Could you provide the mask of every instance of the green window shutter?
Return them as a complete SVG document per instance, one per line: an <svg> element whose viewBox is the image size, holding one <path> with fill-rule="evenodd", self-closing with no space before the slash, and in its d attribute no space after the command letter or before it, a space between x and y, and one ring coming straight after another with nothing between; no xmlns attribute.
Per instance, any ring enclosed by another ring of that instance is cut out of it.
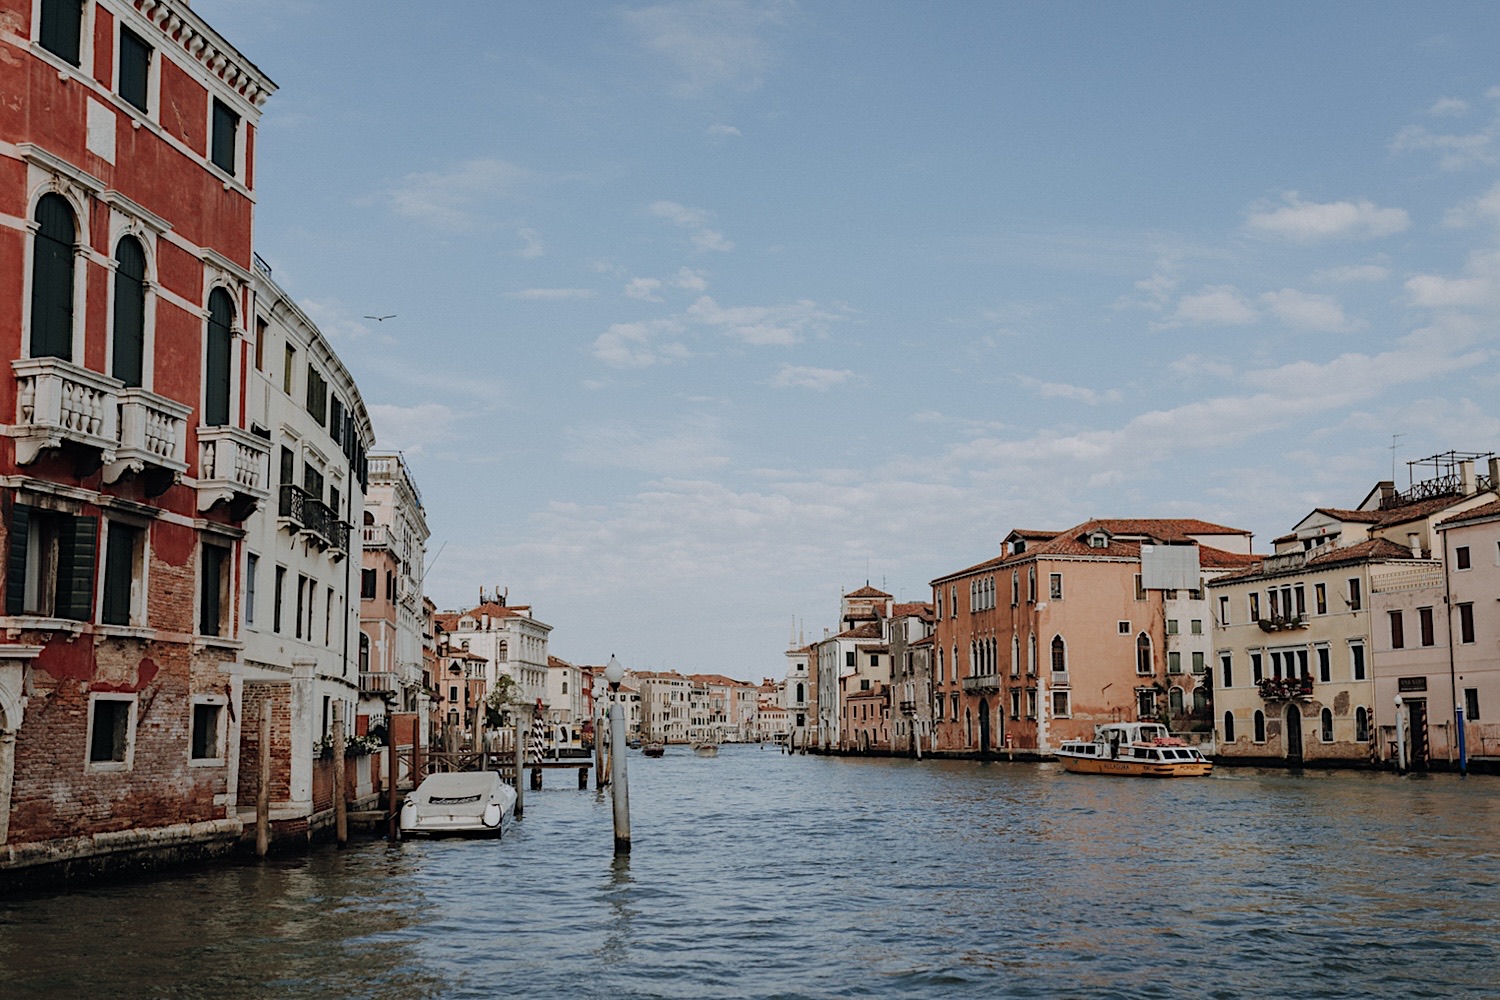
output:
<svg viewBox="0 0 1500 1000"><path fill-rule="evenodd" d="M39 39L41 46L76 67L80 65L82 17L82 0L42 0Z"/></svg>
<svg viewBox="0 0 1500 1000"><path fill-rule="evenodd" d="M149 68L152 49L141 37L123 26L120 30L118 91L123 99L143 112L148 111Z"/></svg>
<svg viewBox="0 0 1500 1000"><path fill-rule="evenodd" d="M15 503L12 508L9 535L9 548L6 567L6 613L11 616L22 615L25 610L25 592L31 508L25 504Z"/></svg>
<svg viewBox="0 0 1500 1000"><path fill-rule="evenodd" d="M216 98L213 103L212 135L210 156L213 163L227 173L233 175L235 171L237 131L240 117Z"/></svg>
<svg viewBox="0 0 1500 1000"><path fill-rule="evenodd" d="M57 357L70 360L72 352L74 280L74 246L76 235L73 212L66 199L56 194L47 194L39 200L36 211L38 230L34 243L30 352L32 357Z"/></svg>
<svg viewBox="0 0 1500 1000"><path fill-rule="evenodd" d="M135 570L135 555L139 530L116 522L110 525L107 537L101 616L101 623L115 625L130 625L131 593Z"/></svg>
<svg viewBox="0 0 1500 1000"><path fill-rule="evenodd" d="M98 519L90 517L73 517L65 520L59 531L58 546L58 564L54 610L55 617L81 621L92 620L94 579L97 548Z"/></svg>
<svg viewBox="0 0 1500 1000"><path fill-rule="evenodd" d="M116 257L112 375L129 386L140 387L142 383L145 335L145 257L139 241L127 236L119 242Z"/></svg>
<svg viewBox="0 0 1500 1000"><path fill-rule="evenodd" d="M204 423L209 426L224 426L230 424L230 381L231 328L234 312L232 299L224 289L218 287L210 294L205 362L204 409Z"/></svg>
<svg viewBox="0 0 1500 1000"><path fill-rule="evenodd" d="M221 588L226 550L215 545L205 544L201 546L200 615L199 634L218 637L221 633L222 612L221 601Z"/></svg>

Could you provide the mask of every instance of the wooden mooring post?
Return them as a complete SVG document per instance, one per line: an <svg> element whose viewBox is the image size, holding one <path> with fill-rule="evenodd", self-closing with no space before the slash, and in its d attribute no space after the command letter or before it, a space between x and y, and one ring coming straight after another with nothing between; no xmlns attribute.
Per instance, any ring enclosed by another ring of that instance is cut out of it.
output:
<svg viewBox="0 0 1500 1000"><path fill-rule="evenodd" d="M386 718L388 767L387 785L388 841L393 844L399 841L399 814L397 784L399 769L394 719L388 711Z"/></svg>
<svg viewBox="0 0 1500 1000"><path fill-rule="evenodd" d="M336 842L339 847L345 847L348 841L348 827L346 787L345 737L342 700L335 700L333 704L333 743L334 765L333 793L334 803Z"/></svg>
<svg viewBox="0 0 1500 1000"><path fill-rule="evenodd" d="M271 722L272 702L271 698L265 698L261 706L259 758L259 784L256 801L256 855L265 858L269 848L269 786L271 770L270 762Z"/></svg>

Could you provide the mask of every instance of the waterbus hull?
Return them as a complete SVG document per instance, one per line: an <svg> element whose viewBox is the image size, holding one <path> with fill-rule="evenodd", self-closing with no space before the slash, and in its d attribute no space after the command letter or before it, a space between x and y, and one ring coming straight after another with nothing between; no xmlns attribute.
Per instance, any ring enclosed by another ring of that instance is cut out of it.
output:
<svg viewBox="0 0 1500 1000"><path fill-rule="evenodd" d="M1212 772L1213 764L1209 761L1143 761L1139 760L1081 757L1059 754L1058 759L1065 770L1074 773L1132 777L1154 777L1163 778L1203 776Z"/></svg>

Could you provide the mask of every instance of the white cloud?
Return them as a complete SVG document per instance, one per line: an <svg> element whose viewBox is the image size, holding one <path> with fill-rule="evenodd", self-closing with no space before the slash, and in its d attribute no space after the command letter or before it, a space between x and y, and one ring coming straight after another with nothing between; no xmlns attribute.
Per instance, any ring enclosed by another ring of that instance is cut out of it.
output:
<svg viewBox="0 0 1500 1000"><path fill-rule="evenodd" d="M672 201L657 201L650 206L650 210L653 215L667 220L680 228L694 230L691 239L695 248L706 251L726 252L733 249L734 244L719 231L708 229L706 224L712 219L712 213L699 209L690 208Z"/></svg>
<svg viewBox="0 0 1500 1000"><path fill-rule="evenodd" d="M1205 286L1197 293L1183 296L1178 302L1175 310L1166 320L1152 326L1159 329L1181 326L1231 326L1246 325L1256 322L1260 317L1254 307L1237 289L1229 285Z"/></svg>
<svg viewBox="0 0 1500 1000"><path fill-rule="evenodd" d="M533 288L504 293L507 298L523 300L552 301L585 299L594 297L595 293L593 289L579 288Z"/></svg>
<svg viewBox="0 0 1500 1000"><path fill-rule="evenodd" d="M1367 264L1336 266L1320 270L1311 275L1314 281L1325 283L1373 283L1387 280L1391 275L1390 268L1382 264L1368 263Z"/></svg>
<svg viewBox="0 0 1500 1000"><path fill-rule="evenodd" d="M741 137L742 133L739 129L733 126L725 124L715 124L708 127L706 134L713 138L718 138Z"/></svg>
<svg viewBox="0 0 1500 1000"><path fill-rule="evenodd" d="M626 468L654 475L688 475L701 474L724 467L728 462L715 419L703 416L692 416L674 422L669 431L653 432L615 422L570 428L567 433L570 444L565 454L570 461L592 466Z"/></svg>
<svg viewBox="0 0 1500 1000"><path fill-rule="evenodd" d="M1326 332L1348 332L1362 327L1362 323L1352 322L1346 318L1341 304L1332 296L1311 294L1292 289L1262 293L1260 299L1274 316L1286 325L1299 329Z"/></svg>
<svg viewBox="0 0 1500 1000"><path fill-rule="evenodd" d="M684 267L679 269L677 276L671 282L672 286L689 291L700 292L707 290L708 284L705 276L702 272Z"/></svg>
<svg viewBox="0 0 1500 1000"><path fill-rule="evenodd" d="M1469 109L1468 102L1458 98L1443 97L1437 100L1427 113L1436 117L1460 117L1467 113Z"/></svg>
<svg viewBox="0 0 1500 1000"><path fill-rule="evenodd" d="M1463 277L1450 278L1432 274L1414 276L1407 281L1405 287L1412 302L1417 305L1438 310L1489 310L1500 308L1500 251L1484 251L1472 254L1466 264Z"/></svg>
<svg viewBox="0 0 1500 1000"><path fill-rule="evenodd" d="M522 240L523 246L517 255L523 258L532 259L544 256L545 248L536 230L528 227L517 230L518 237Z"/></svg>
<svg viewBox="0 0 1500 1000"><path fill-rule="evenodd" d="M448 406L438 403L423 403L408 407L385 404L372 404L368 409L376 434L377 445L383 450L398 450L410 455L420 454L429 448L441 444L452 436L459 418L458 414Z"/></svg>
<svg viewBox="0 0 1500 1000"><path fill-rule="evenodd" d="M714 328L724 335L755 346L789 345L801 342L809 332L821 330L841 317L817 307L816 303L804 300L781 306L754 306L722 307L712 297L705 295L694 302L685 313L687 320Z"/></svg>
<svg viewBox="0 0 1500 1000"><path fill-rule="evenodd" d="M855 372L848 369L833 369L782 364L772 384L778 388L804 388L819 391L824 391L848 382L856 378Z"/></svg>
<svg viewBox="0 0 1500 1000"><path fill-rule="evenodd" d="M688 356L685 345L664 338L681 332L681 324L674 320L661 320L613 324L595 340L592 351L596 359L614 368L644 368L679 360Z"/></svg>
<svg viewBox="0 0 1500 1000"><path fill-rule="evenodd" d="M722 87L743 91L757 90L774 59L771 49L763 35L770 28L784 24L788 3L755 3L738 0L700 0L696 2L669 2L622 13L621 17L648 50L663 58L678 79L673 90L682 97L698 97Z"/></svg>
<svg viewBox="0 0 1500 1000"><path fill-rule="evenodd" d="M1339 238L1380 238L1404 231L1411 224L1408 214L1404 209L1379 207L1366 200L1319 203L1302 201L1296 192L1287 192L1283 198L1285 204L1275 207L1257 207L1247 210L1246 227L1254 233L1284 238L1297 242L1311 242Z"/></svg>
<svg viewBox="0 0 1500 1000"><path fill-rule="evenodd" d="M479 159L460 162L448 170L410 174L396 187L385 193L396 214L443 228L463 229L472 227L488 203L510 193L533 176L529 171L499 159Z"/></svg>
<svg viewBox="0 0 1500 1000"><path fill-rule="evenodd" d="M1435 133L1420 125L1404 126L1390 143L1390 149L1395 153L1414 152L1435 152L1441 169L1453 171L1478 166L1488 166L1500 161L1497 151L1497 138L1500 134L1500 121L1493 119L1476 131L1465 133Z"/></svg>
<svg viewBox="0 0 1500 1000"><path fill-rule="evenodd" d="M1457 206L1445 213L1444 224L1451 228L1466 228L1482 222L1494 225L1500 225L1500 182L1481 195Z"/></svg>
<svg viewBox="0 0 1500 1000"><path fill-rule="evenodd" d="M371 332L369 326L349 315L341 303L335 300L320 300L308 298L298 299L297 304L329 340L355 340L365 337Z"/></svg>
<svg viewBox="0 0 1500 1000"><path fill-rule="evenodd" d="M1044 398L1058 398L1093 406L1103 403L1117 403L1123 399L1123 393L1116 388L1102 391L1063 383L1049 382L1026 376L1018 376L1017 381L1029 388L1038 396Z"/></svg>
<svg viewBox="0 0 1500 1000"><path fill-rule="evenodd" d="M651 278L636 277L631 279L625 287L624 292L627 297L644 301L659 302L664 301L656 293L661 287L662 283L659 279Z"/></svg>

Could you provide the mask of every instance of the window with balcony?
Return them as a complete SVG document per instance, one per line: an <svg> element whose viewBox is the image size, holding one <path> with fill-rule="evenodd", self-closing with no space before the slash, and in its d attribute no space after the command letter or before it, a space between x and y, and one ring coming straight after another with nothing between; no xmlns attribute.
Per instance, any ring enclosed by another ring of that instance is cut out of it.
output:
<svg viewBox="0 0 1500 1000"><path fill-rule="evenodd" d="M205 358L203 401L203 423L208 426L228 426L230 421L232 327L234 315L233 299L224 288L215 288L209 295Z"/></svg>
<svg viewBox="0 0 1500 1000"><path fill-rule="evenodd" d="M129 387L142 387L145 350L146 260L143 248L138 240L128 236L118 241L115 263L111 375Z"/></svg>
<svg viewBox="0 0 1500 1000"><path fill-rule="evenodd" d="M7 563L6 614L15 616L26 615L81 621L93 620L93 584L97 554L98 521L94 518L75 516L15 502L12 508Z"/></svg>
<svg viewBox="0 0 1500 1000"><path fill-rule="evenodd" d="M1065 644L1060 635L1056 635L1051 643L1051 668L1054 673L1066 672L1067 668Z"/></svg>
<svg viewBox="0 0 1500 1000"><path fill-rule="evenodd" d="M75 67L80 66L81 56L83 0L41 0L38 41L42 47Z"/></svg>
<svg viewBox="0 0 1500 1000"><path fill-rule="evenodd" d="M35 212L36 234L33 243L30 348L30 357L55 357L71 361L73 349L76 223L72 207L61 195L50 193L39 199Z"/></svg>
<svg viewBox="0 0 1500 1000"><path fill-rule="evenodd" d="M119 35L119 52L117 90L122 99L144 113L149 111L149 84L151 60L153 49L147 42L134 32L122 26Z"/></svg>

